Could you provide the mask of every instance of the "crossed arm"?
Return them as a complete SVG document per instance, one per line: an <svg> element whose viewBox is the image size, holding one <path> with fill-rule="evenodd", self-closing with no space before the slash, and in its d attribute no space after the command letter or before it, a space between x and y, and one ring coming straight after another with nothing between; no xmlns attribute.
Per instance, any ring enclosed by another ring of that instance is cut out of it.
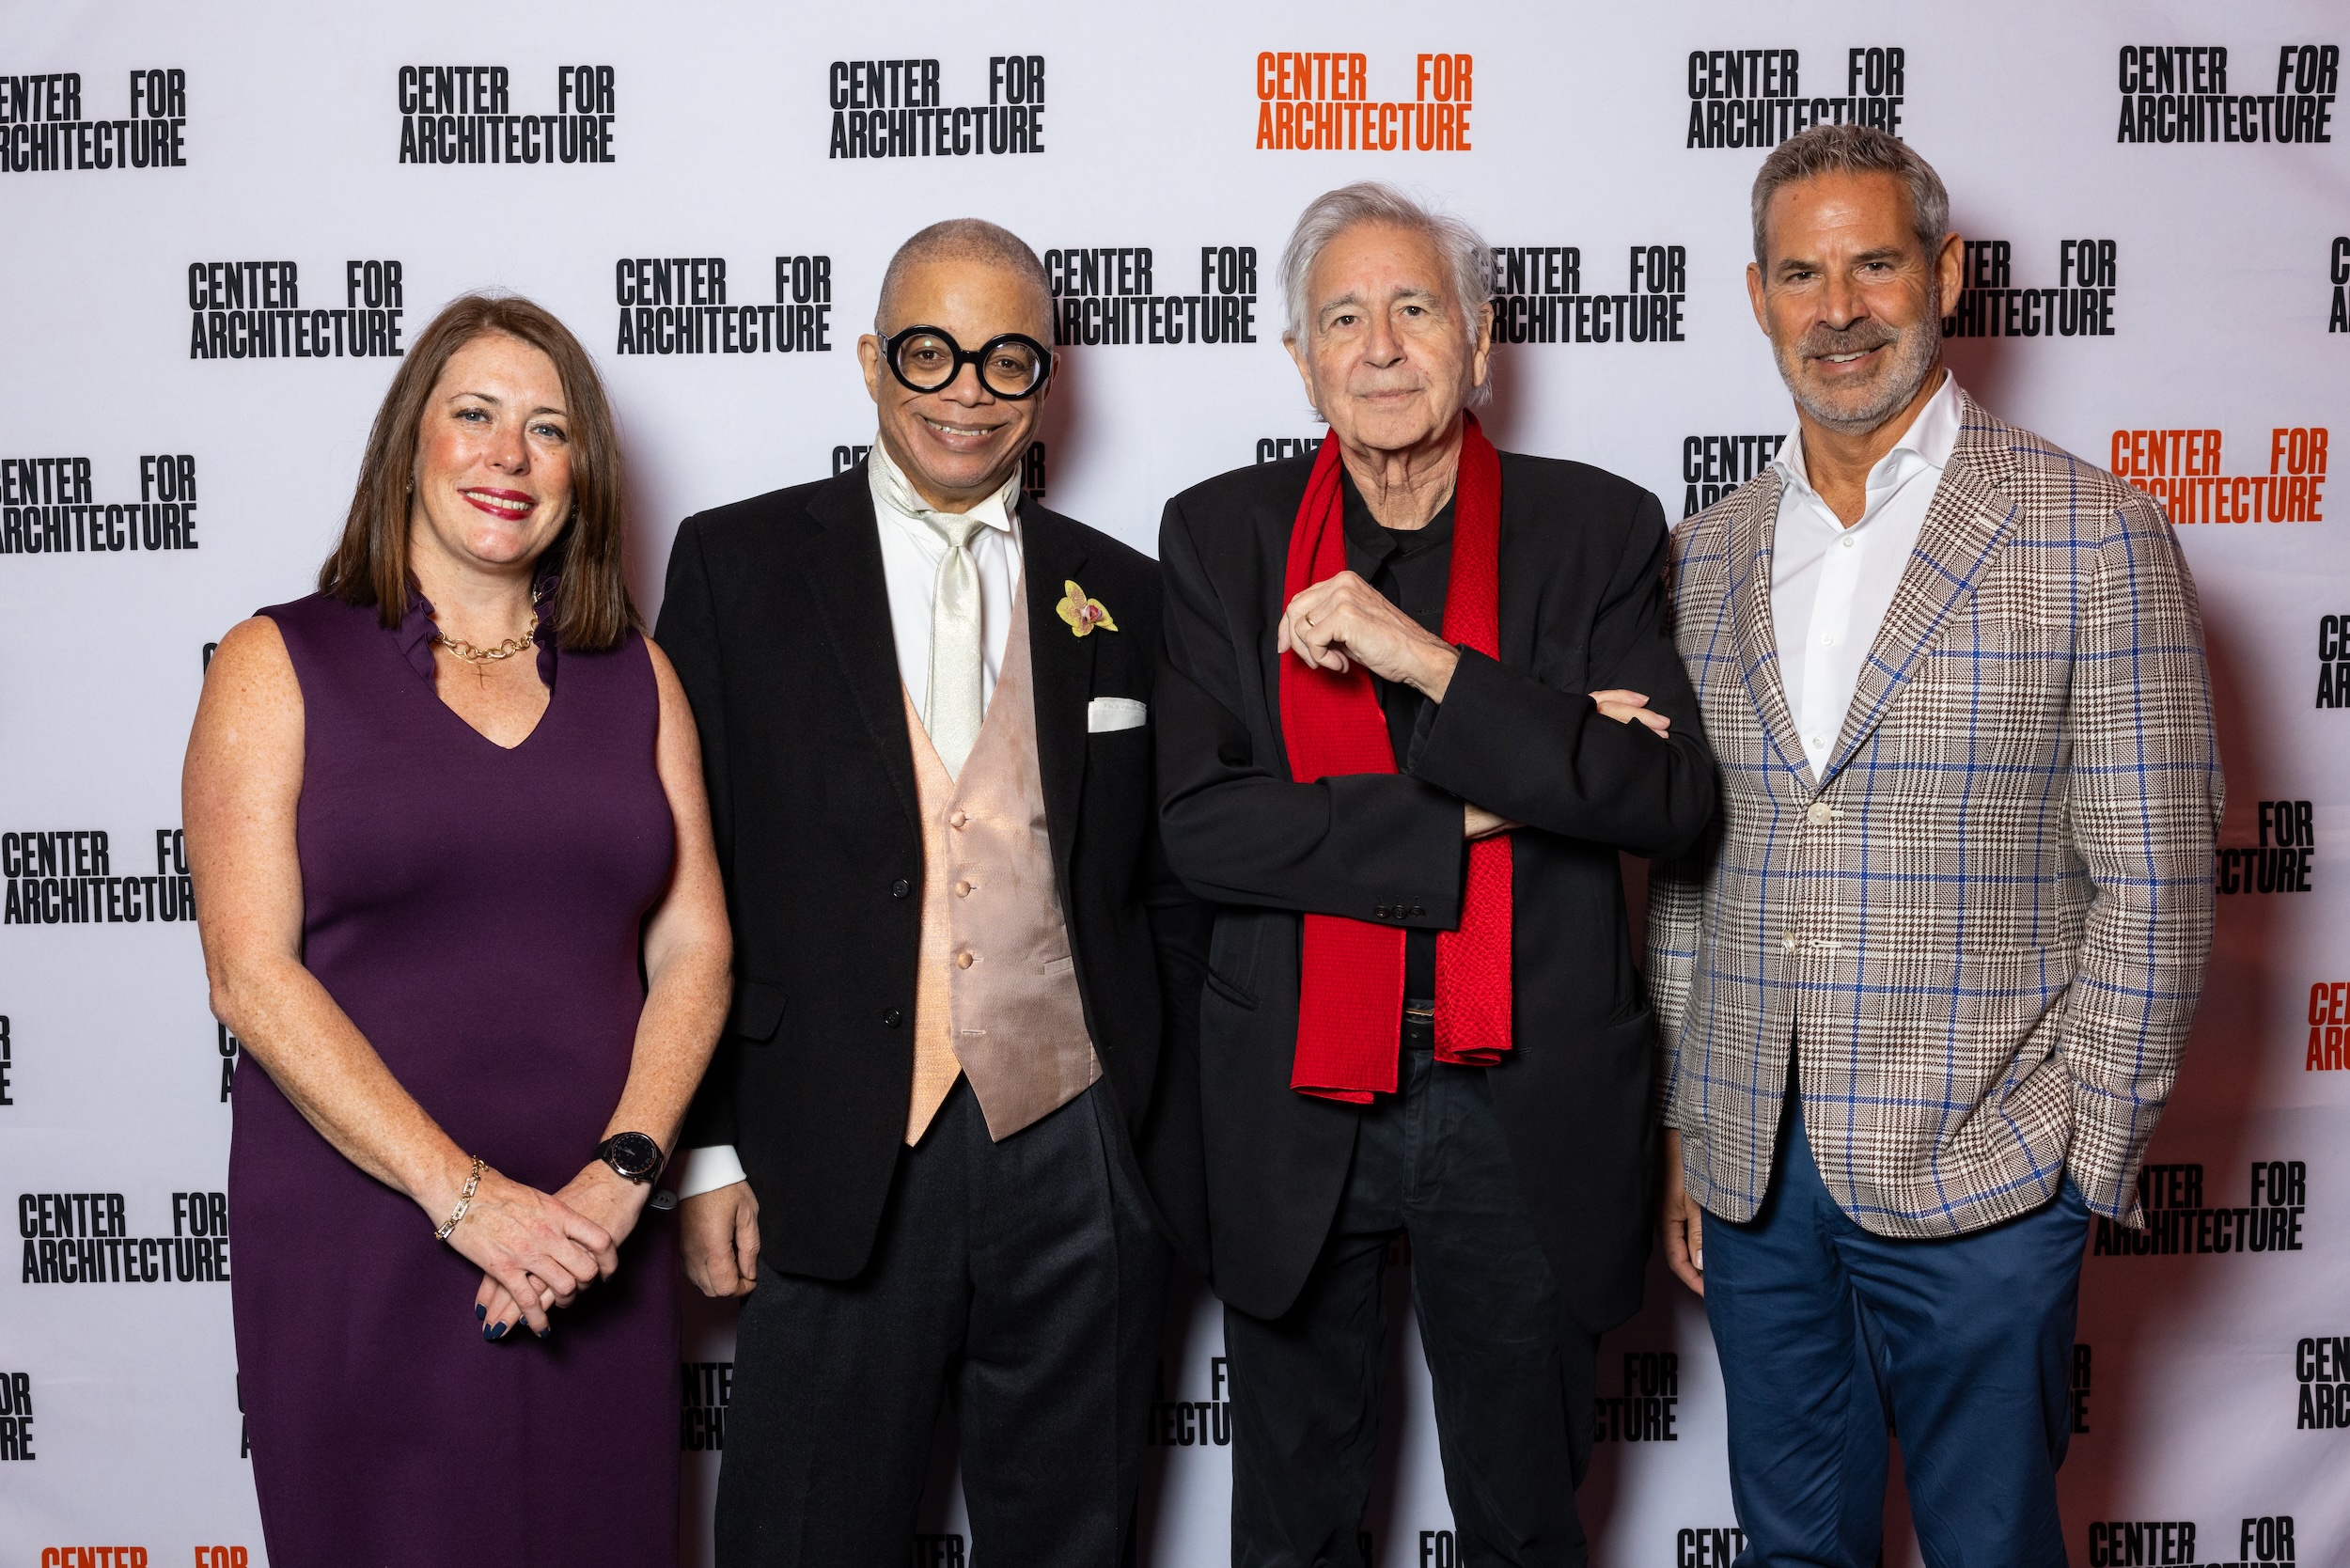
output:
<svg viewBox="0 0 2350 1568"><path fill-rule="evenodd" d="M1667 535L1653 501L1643 509L1587 628L1590 670L1612 686L1592 694L1565 691L1426 632L1351 572L1308 588L1285 606L1274 637L1275 652L1337 671L1358 662L1384 679L1407 682L1431 697L1435 708L1404 774L1338 776L1301 785L1259 751L1246 714L1256 698L1231 628L1247 617L1226 611L1179 504L1170 504L1161 537L1167 588L1167 643L1160 682L1162 818L1171 859L1193 888L1218 902L1363 917L1379 903L1417 909L1402 924L1443 930L1458 923L1461 840L1524 826L1646 854L1668 853L1695 838L1714 809L1713 768L1679 659L1665 633L1661 573Z"/></svg>

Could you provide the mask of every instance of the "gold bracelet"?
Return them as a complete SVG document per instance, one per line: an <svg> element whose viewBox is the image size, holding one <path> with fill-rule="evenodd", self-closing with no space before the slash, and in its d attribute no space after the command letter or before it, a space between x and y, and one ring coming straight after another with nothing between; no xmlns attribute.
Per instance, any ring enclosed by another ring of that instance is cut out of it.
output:
<svg viewBox="0 0 2350 1568"><path fill-rule="evenodd" d="M471 1170L462 1187L453 1211L447 1220L435 1231L435 1240L446 1242L466 1213L486 1168L483 1158L477 1156L472 1159Z"/></svg>

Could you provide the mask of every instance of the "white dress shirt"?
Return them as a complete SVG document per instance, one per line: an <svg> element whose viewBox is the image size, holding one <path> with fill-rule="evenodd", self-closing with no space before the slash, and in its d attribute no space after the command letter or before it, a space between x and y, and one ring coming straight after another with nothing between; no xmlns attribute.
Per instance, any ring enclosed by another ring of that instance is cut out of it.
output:
<svg viewBox="0 0 2350 1568"><path fill-rule="evenodd" d="M899 671L916 713L926 711L932 606L937 570L948 544L922 519L930 509L876 439L867 462ZM1020 535L1014 507L1021 478L1016 467L1001 488L967 510L983 524L969 542L980 579L984 708L996 688L1007 646L1022 562ZM745 1180L745 1174L732 1145L684 1150L670 1168L668 1184L682 1200Z"/></svg>
<svg viewBox="0 0 2350 1568"><path fill-rule="evenodd" d="M1850 527L1843 525L1808 480L1800 423L1773 461L1782 481L1773 551L1771 610L1783 687L1796 731L1815 782L1829 762L1856 693L1868 654L1893 598L1960 431L1959 391L1949 372L1896 445L1872 467L1867 479L1863 513Z"/></svg>
<svg viewBox="0 0 2350 1568"><path fill-rule="evenodd" d="M927 711L931 629L936 574L948 545L922 519L932 511L877 440L868 461L870 485L878 529L900 673L917 713ZM1017 467L999 490L968 509L965 514L983 523L969 543L980 580L983 681L982 713L996 687L1008 641L1012 605L1022 569L1020 541L1013 503L1020 490Z"/></svg>

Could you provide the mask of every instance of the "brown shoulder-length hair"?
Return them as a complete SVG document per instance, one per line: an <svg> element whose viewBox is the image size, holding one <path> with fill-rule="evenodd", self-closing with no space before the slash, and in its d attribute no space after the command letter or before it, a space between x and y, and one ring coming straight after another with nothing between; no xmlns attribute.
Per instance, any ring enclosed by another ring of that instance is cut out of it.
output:
<svg viewBox="0 0 2350 1568"><path fill-rule="evenodd" d="M557 369L569 415L573 514L540 560L560 572L552 627L560 650L589 651L610 650L640 622L626 586L623 568L624 494L620 453L609 405L593 362L572 333L550 311L519 296L469 293L451 302L413 342L375 416L340 541L320 571L319 590L352 605L376 606L384 628L399 626L409 603L408 541L415 464L426 407L447 362L458 350L486 334L505 334L542 351Z"/></svg>

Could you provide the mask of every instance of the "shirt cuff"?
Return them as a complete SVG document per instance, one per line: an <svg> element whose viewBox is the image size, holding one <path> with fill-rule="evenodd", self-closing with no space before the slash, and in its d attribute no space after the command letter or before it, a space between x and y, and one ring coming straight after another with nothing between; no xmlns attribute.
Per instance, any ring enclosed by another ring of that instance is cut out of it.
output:
<svg viewBox="0 0 2350 1568"><path fill-rule="evenodd" d="M681 1200L747 1180L746 1175L733 1145L714 1145L682 1151L670 1166L668 1184Z"/></svg>

